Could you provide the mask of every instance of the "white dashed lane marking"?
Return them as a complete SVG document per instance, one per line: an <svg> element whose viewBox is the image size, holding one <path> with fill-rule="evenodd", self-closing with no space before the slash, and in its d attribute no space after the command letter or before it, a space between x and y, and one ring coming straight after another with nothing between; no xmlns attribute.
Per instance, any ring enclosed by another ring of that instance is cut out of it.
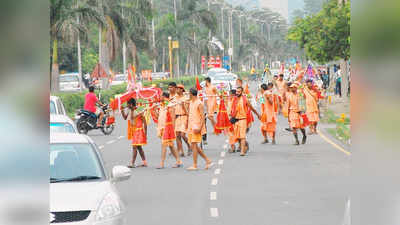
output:
<svg viewBox="0 0 400 225"><path fill-rule="evenodd" d="M120 139L124 138L124 136L119 136L118 139Z"/></svg>
<svg viewBox="0 0 400 225"><path fill-rule="evenodd" d="M225 151L221 152L221 156L220 154L221 157L225 157L226 152Z"/></svg>
<svg viewBox="0 0 400 225"><path fill-rule="evenodd" d="M111 141L106 142L106 144L111 144L115 142L115 140L111 140Z"/></svg>
<svg viewBox="0 0 400 225"><path fill-rule="evenodd" d="M218 184L218 178L213 178L211 184L212 185L214 186Z"/></svg>
<svg viewBox="0 0 400 225"><path fill-rule="evenodd" d="M105 147L102 145L98 147L100 148L98 149L103 149Z"/></svg>
<svg viewBox="0 0 400 225"><path fill-rule="evenodd" d="M224 159L223 161L222 159L218 161L218 165L223 165L224 161Z"/></svg>
<svg viewBox="0 0 400 225"><path fill-rule="evenodd" d="M210 208L210 213L212 218L213 216L215 218L219 216L218 209L219 208Z"/></svg>
<svg viewBox="0 0 400 225"><path fill-rule="evenodd" d="M221 169L219 168L217 169L216 169L214 173L217 175L221 173Z"/></svg>
<svg viewBox="0 0 400 225"><path fill-rule="evenodd" d="M210 200L216 200L217 198L217 193L215 192L210 192Z"/></svg>

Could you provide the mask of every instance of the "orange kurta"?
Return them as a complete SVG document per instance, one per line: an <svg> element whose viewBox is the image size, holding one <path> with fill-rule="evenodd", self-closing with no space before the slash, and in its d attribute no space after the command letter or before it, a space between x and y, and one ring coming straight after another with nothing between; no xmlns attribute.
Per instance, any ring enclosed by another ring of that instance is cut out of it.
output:
<svg viewBox="0 0 400 225"><path fill-rule="evenodd" d="M185 106L181 104L177 104L174 108L175 108L175 113L176 117L175 124L175 131L178 132L182 132L186 133L187 132L188 120L188 116L183 107ZM183 101L186 99L185 96L181 95L183 96L176 96L176 100L178 103Z"/></svg>
<svg viewBox="0 0 400 225"><path fill-rule="evenodd" d="M306 103L306 113L309 121L312 122L318 122L319 120L319 114L317 98L318 100L318 94L314 91L306 87L305 89L304 87L304 92Z"/></svg>
<svg viewBox="0 0 400 225"><path fill-rule="evenodd" d="M189 109L189 116L188 120L190 121L188 124L188 138L190 143L200 143L202 138L202 135L206 133L206 129L205 126L204 121L201 121L204 119L204 115L201 115L201 111L200 111L204 106L202 102L198 99L195 100L190 102ZM193 130L200 129L201 131L200 133L196 134ZM203 127L200 127L202 123L203 123Z"/></svg>
<svg viewBox="0 0 400 225"><path fill-rule="evenodd" d="M285 82L286 84L285 80L280 81L279 79L275 81L277 82L276 83L278 91L281 97L282 97L285 91Z"/></svg>
<svg viewBox="0 0 400 225"><path fill-rule="evenodd" d="M217 98L215 95L217 94L217 90L216 87L211 84L205 87L205 91L207 96L207 111L208 115L214 115L217 109Z"/></svg>
<svg viewBox="0 0 400 225"><path fill-rule="evenodd" d="M301 125L300 115L299 111L299 99L300 97L298 93L294 94L295 93L290 93L290 94L288 97L287 95L289 114L289 123L291 128L302 128Z"/></svg>

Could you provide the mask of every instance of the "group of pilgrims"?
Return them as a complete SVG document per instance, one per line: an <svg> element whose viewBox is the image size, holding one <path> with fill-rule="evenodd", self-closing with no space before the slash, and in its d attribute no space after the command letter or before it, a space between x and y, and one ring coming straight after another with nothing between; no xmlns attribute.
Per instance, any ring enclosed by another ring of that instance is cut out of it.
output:
<svg viewBox="0 0 400 225"><path fill-rule="evenodd" d="M171 82L168 86L168 92L163 92L158 106L157 135L161 141L161 161L157 169L164 169L168 147L171 155L175 158L176 162L172 167L177 168L183 167L182 157L193 156L193 164L186 170L198 170L198 154L204 159L206 171L215 164L204 152L201 144L207 134L206 124L208 119L213 127L207 133L217 135L223 133L229 141L229 153L240 152L240 156L246 156L250 146L247 141L247 135L255 120L254 113L261 123L260 128L263 139L262 144L270 143L273 145L277 144L276 135L277 121L280 114L288 120L288 126L285 130L293 133L294 145L306 144L307 140L306 127L310 127L308 135L317 134L317 124L319 120L319 111L318 102L321 98L321 88L310 79L304 79L304 71L298 75L296 80L290 82L284 79L283 73L274 77L270 82L261 84L255 96L250 93L248 84L244 84L242 79L237 79L235 87L227 91L213 85L209 76L205 80L205 86L200 91L199 84L197 88L192 88L186 91L184 85ZM138 110L136 98L130 98L127 103L127 107L122 107L121 113L123 118L128 121L128 137L132 142L133 153L131 162L128 167L134 168L138 152L142 160L142 164L137 167L148 167L143 147L147 144L147 123L143 112ZM298 130L300 130L302 137L299 142ZM186 155L183 147L184 142L187 146ZM260 110L256 109L259 104Z"/></svg>

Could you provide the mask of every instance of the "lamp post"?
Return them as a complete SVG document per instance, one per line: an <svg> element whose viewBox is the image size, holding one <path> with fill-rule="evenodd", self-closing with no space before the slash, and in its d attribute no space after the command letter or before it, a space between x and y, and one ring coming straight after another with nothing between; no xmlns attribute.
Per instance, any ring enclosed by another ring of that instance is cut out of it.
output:
<svg viewBox="0 0 400 225"><path fill-rule="evenodd" d="M173 76L172 63L172 37L170 36L168 37L169 51L169 62L170 78L174 77Z"/></svg>

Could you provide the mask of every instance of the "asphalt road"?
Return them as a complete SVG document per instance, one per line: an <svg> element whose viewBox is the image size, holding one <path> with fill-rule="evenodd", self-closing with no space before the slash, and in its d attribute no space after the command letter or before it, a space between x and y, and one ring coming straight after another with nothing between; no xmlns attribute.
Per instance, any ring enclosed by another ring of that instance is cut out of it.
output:
<svg viewBox="0 0 400 225"><path fill-rule="evenodd" d="M307 144L293 147L293 136L283 129L288 126L286 119L280 116L277 128L277 145L261 144L262 139L259 122L255 122L248 135L250 151L247 157L240 157L238 153L230 154L224 147L226 139L223 135L219 136L210 135L205 152L216 164L211 170L188 171L182 168L173 169L174 160L172 156L167 156L166 169L160 170L154 169L159 165L161 156L161 141L157 138L154 123L149 125L148 145L144 147L149 167L132 169L132 178L117 185L128 211L127 218L128 224L157 225L161 224L188 225L212 225L216 224L239 225L334 225L343 224L349 191L348 179L350 166L350 157L329 143L318 135L309 136ZM127 123L117 116L117 127L111 136L105 136L97 131L91 131L89 134L100 148L109 170L116 165L128 165L132 154L129 140L126 139ZM183 160L185 169L191 165L192 159L186 156ZM204 161L199 157L199 167L204 168ZM137 165L142 162L138 154Z"/></svg>

